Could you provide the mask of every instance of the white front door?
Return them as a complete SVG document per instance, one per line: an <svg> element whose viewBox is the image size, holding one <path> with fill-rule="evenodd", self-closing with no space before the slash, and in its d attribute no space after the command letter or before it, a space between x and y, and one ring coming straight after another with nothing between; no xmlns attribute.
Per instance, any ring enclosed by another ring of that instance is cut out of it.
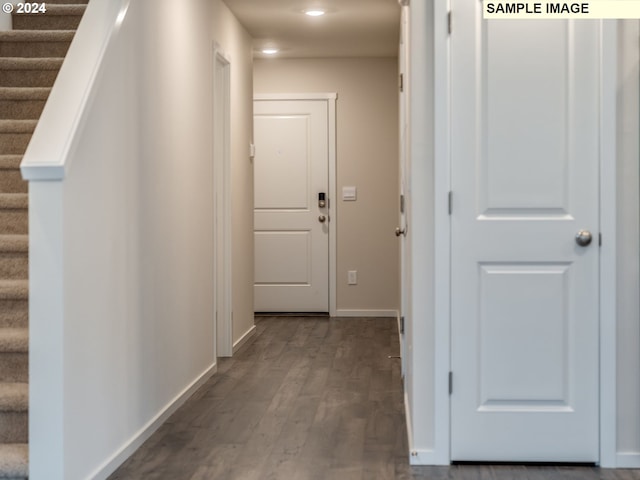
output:
<svg viewBox="0 0 640 480"><path fill-rule="evenodd" d="M329 231L331 227L329 204L329 159L328 104L326 100L254 100L254 139L256 150L254 170L255 208L254 214L255 230L255 312L329 312Z"/></svg>
<svg viewBox="0 0 640 480"><path fill-rule="evenodd" d="M452 0L453 30L451 38L452 274L452 337L451 456L454 461L523 461L598 462L599 337L598 248L599 210L599 21L487 21L482 19L482 1ZM576 244L576 232L590 230L594 239L587 247Z"/></svg>

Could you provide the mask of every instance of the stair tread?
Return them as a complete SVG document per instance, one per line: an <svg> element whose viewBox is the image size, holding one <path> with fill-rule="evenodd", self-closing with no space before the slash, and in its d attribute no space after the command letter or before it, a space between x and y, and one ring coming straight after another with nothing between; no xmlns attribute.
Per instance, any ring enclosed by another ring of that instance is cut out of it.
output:
<svg viewBox="0 0 640 480"><path fill-rule="evenodd" d="M50 16L74 16L72 15L82 16L87 8L87 4L46 4L46 13L37 15ZM14 9L13 16L30 16L34 14L30 13L18 13Z"/></svg>
<svg viewBox="0 0 640 480"><path fill-rule="evenodd" d="M24 209L28 207L28 194L24 193L0 193L0 209Z"/></svg>
<svg viewBox="0 0 640 480"><path fill-rule="evenodd" d="M8 30L6 31L0 31L0 41L7 42L50 42L54 41L63 42L67 42L72 40L76 30Z"/></svg>
<svg viewBox="0 0 640 480"><path fill-rule="evenodd" d="M0 300L23 300L28 298L29 286L29 280L0 280Z"/></svg>
<svg viewBox="0 0 640 480"><path fill-rule="evenodd" d="M28 477L28 444L0 444L0 478L13 478Z"/></svg>
<svg viewBox="0 0 640 480"><path fill-rule="evenodd" d="M28 252L29 242L29 238L27 234L6 234L4 235L0 235L0 252L9 252L24 253Z"/></svg>
<svg viewBox="0 0 640 480"><path fill-rule="evenodd" d="M0 70L58 70L61 68L64 58L58 57L43 57L39 58L19 57L0 57Z"/></svg>
<svg viewBox="0 0 640 480"><path fill-rule="evenodd" d="M38 120L30 119L26 120L4 119L0 119L0 134L11 133L20 134L29 133L33 133L37 124Z"/></svg>
<svg viewBox="0 0 640 480"><path fill-rule="evenodd" d="M9 412L26 412L28 409L28 383L0 383L0 411Z"/></svg>
<svg viewBox="0 0 640 480"><path fill-rule="evenodd" d="M51 87L0 87L0 100L46 100L51 92Z"/></svg>
<svg viewBox="0 0 640 480"><path fill-rule="evenodd" d="M0 170L15 169L19 169L21 161L22 161L23 155L17 155L5 154L0 156Z"/></svg>
<svg viewBox="0 0 640 480"><path fill-rule="evenodd" d="M27 328L12 328L9 327L5 328L0 328L0 353L7 353L5 352L17 353L28 352L29 336Z"/></svg>

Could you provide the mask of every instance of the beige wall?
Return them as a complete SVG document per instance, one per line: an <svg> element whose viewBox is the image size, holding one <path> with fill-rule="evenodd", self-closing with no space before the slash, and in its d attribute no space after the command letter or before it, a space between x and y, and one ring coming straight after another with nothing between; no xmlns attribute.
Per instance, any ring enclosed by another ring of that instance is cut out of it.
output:
<svg viewBox="0 0 640 480"><path fill-rule="evenodd" d="M214 1L213 22L214 39L231 63L231 103L231 193L232 215L232 250L233 340L234 344L253 328L253 266L253 166L249 157L249 146L251 142L253 129L252 82L252 39L221 0Z"/></svg>
<svg viewBox="0 0 640 480"><path fill-rule="evenodd" d="M337 92L337 191L340 198L343 186L357 186L357 202L344 202L338 197L336 214L337 236L337 309L345 314L361 311L366 314L390 313L399 309L399 243L393 232L398 223L399 194L398 181L398 74L396 58L342 58L338 59L256 59L254 63L254 90L255 94ZM358 270L358 284L354 286L347 285L347 270Z"/></svg>

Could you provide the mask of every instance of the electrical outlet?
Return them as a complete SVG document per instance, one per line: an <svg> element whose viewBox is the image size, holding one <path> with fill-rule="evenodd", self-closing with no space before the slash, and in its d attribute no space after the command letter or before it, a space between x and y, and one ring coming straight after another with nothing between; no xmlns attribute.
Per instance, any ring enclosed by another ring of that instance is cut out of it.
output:
<svg viewBox="0 0 640 480"><path fill-rule="evenodd" d="M348 285L356 285L357 283L357 271L355 270L350 270L352 271L348 271Z"/></svg>

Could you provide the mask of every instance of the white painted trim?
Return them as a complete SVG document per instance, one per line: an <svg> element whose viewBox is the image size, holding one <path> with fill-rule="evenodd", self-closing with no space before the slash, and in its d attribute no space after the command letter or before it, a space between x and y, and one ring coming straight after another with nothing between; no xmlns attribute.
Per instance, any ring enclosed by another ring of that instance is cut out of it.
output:
<svg viewBox="0 0 640 480"><path fill-rule="evenodd" d="M621 452L616 454L615 464L615 468L630 469L640 469L640 452Z"/></svg>
<svg viewBox="0 0 640 480"><path fill-rule="evenodd" d="M103 480L107 478L121 465L179 408L208 380L217 372L217 364L215 363L210 366L188 386L165 406L159 413L129 439L118 451L87 477L93 480Z"/></svg>
<svg viewBox="0 0 640 480"><path fill-rule="evenodd" d="M246 333L241 337L233 344L233 354L235 355L239 349L243 347L249 339L250 339L255 335L256 331L256 326L252 325Z"/></svg>
<svg viewBox="0 0 640 480"><path fill-rule="evenodd" d="M435 464L434 456L435 452L432 450L418 449L414 449L411 417L407 393L405 391L404 400L407 434L407 441L409 449L409 461L410 465L431 465Z"/></svg>
<svg viewBox="0 0 640 480"><path fill-rule="evenodd" d="M254 100L337 100L337 93L333 92L326 92L324 93L303 93L281 94L254 94Z"/></svg>
<svg viewBox="0 0 640 480"><path fill-rule="evenodd" d="M326 101L328 108L328 137L329 146L328 150L329 160L329 196L328 203L330 216L329 221L334 217L333 228L329 228L329 314L333 317L338 315L336 306L337 298L337 224L335 217L337 211L338 199L337 195L336 150L336 127L337 123L336 114L336 102L338 95L334 92L324 93L302 93L280 94L256 94L253 100L311 100Z"/></svg>
<svg viewBox="0 0 640 480"><path fill-rule="evenodd" d="M214 70L213 75L214 107L214 137L213 154L214 176L214 222L221 234L217 230L214 233L216 240L214 247L214 255L215 289L214 293L216 318L214 319L216 336L215 355L221 357L231 356L233 352L232 277L232 252L233 244L232 240L231 175L231 114L230 95L231 87L230 58L220 49L218 44L214 42L213 51ZM216 105L216 99L218 95L217 72L218 65L223 66L225 75L222 95L224 99L222 105ZM218 131L218 126L216 120L219 109L222 108L224 117L222 131ZM223 143L222 158L217 158L215 143L219 140L220 135ZM219 203L217 198L220 191L222 199ZM222 261L218 262L221 257Z"/></svg>
<svg viewBox="0 0 640 480"><path fill-rule="evenodd" d="M600 463L601 467L615 467L617 463L616 447L617 439L617 364L616 360L617 346L617 268L617 204L616 199L617 181L617 64L618 58L616 21L602 21L601 63L600 178L600 230L604 240L600 252Z"/></svg>
<svg viewBox="0 0 640 480"><path fill-rule="evenodd" d="M445 465L450 463L450 407L449 383L451 335L450 337L451 299L450 281L451 277L451 217L448 213L449 192L451 187L450 128L450 47L446 21L434 21L433 29L434 37L434 143L435 229L434 242L435 246L434 319L434 359L435 366L434 385L434 452L432 464ZM448 0L434 1L434 19L445 19L449 10Z"/></svg>
<svg viewBox="0 0 640 480"><path fill-rule="evenodd" d="M374 310L366 309L362 310L354 309L338 309L332 317L352 317L375 318L399 318L399 312L396 310Z"/></svg>

